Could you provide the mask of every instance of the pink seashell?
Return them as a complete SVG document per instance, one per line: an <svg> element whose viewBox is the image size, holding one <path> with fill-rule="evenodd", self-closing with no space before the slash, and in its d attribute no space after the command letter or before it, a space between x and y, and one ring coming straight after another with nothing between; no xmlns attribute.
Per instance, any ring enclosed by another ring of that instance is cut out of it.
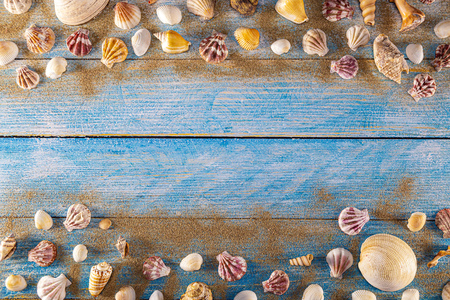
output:
<svg viewBox="0 0 450 300"><path fill-rule="evenodd" d="M351 79L355 77L359 69L357 60L352 56L348 55L344 56L340 60L331 62L331 73L335 73L336 72L341 78L346 79Z"/></svg>
<svg viewBox="0 0 450 300"><path fill-rule="evenodd" d="M415 77L413 86L408 92L414 99L417 103L421 98L429 97L433 96L436 91L436 83L434 79L428 74L420 74Z"/></svg>
<svg viewBox="0 0 450 300"><path fill-rule="evenodd" d="M442 231L443 231L443 238L450 238L450 209L441 209L437 214L435 219L435 223L438 228Z"/></svg>
<svg viewBox="0 0 450 300"><path fill-rule="evenodd" d="M432 64L436 70L437 71L441 71L443 67L444 68L450 68L450 44L442 44L437 47L435 54L435 60L432 61Z"/></svg>
<svg viewBox="0 0 450 300"><path fill-rule="evenodd" d="M205 61L209 63L214 63L212 64L223 62L226 58L228 54L228 50L224 42L226 35L222 33L217 32L213 29L212 35L202 40L200 44L199 51L201 56Z"/></svg>
<svg viewBox="0 0 450 300"><path fill-rule="evenodd" d="M326 260L331 269L330 276L335 278L342 279L343 273L353 265L353 257L351 253L347 250L343 248L337 248L330 251L327 255Z"/></svg>
<svg viewBox="0 0 450 300"><path fill-rule="evenodd" d="M151 256L153 257L150 257L144 262L143 267L143 274L146 279L151 280L149 281L155 280L161 277L168 276L171 270L170 268L166 266L160 257L156 256Z"/></svg>
<svg viewBox="0 0 450 300"><path fill-rule="evenodd" d="M338 21L344 18L352 19L354 12L354 8L350 6L349 2L346 0L325 0L322 7L322 13L325 18L329 21L333 22Z"/></svg>
<svg viewBox="0 0 450 300"><path fill-rule="evenodd" d="M225 280L230 282L238 280L243 277L247 270L247 264L244 258L237 256L231 256L226 250L216 257L219 262L218 272L220 277Z"/></svg>
<svg viewBox="0 0 450 300"><path fill-rule="evenodd" d="M434 2L436 0L419 0L423 3L426 4L430 4Z"/></svg>
<svg viewBox="0 0 450 300"><path fill-rule="evenodd" d="M52 264L56 258L57 254L57 248L52 242L45 240L39 243L36 247L28 252L28 261L32 261L42 267L46 267Z"/></svg>
<svg viewBox="0 0 450 300"><path fill-rule="evenodd" d="M288 290L290 281L288 275L283 271L279 270L275 270L270 276L268 280L262 282L265 294L267 291L276 295L282 295Z"/></svg>
<svg viewBox="0 0 450 300"><path fill-rule="evenodd" d="M353 207L346 207L340 214L338 220L340 229L347 235L355 235L359 233L365 225L370 219L367 209L360 210Z"/></svg>
<svg viewBox="0 0 450 300"><path fill-rule="evenodd" d="M92 45L89 39L89 30L81 28L80 27L77 31L72 34L67 38L66 43L67 47L71 53L79 57L82 57L90 53L92 49Z"/></svg>
<svg viewBox="0 0 450 300"><path fill-rule="evenodd" d="M67 230L70 232L75 229L82 229L86 228L89 224L91 219L91 213L90 211L85 205L81 204L75 204L70 206L67 212L67 216L65 221L63 223Z"/></svg>

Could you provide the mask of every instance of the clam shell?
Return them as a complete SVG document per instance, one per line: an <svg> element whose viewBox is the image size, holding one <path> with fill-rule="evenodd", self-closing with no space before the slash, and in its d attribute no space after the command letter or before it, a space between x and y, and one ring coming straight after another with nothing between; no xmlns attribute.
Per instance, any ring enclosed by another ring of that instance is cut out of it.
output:
<svg viewBox="0 0 450 300"><path fill-rule="evenodd" d="M99 223L99 228L103 230L107 230L111 227L112 223L113 222L109 219L102 219Z"/></svg>
<svg viewBox="0 0 450 300"><path fill-rule="evenodd" d="M50 51L53 46L55 42L55 35L52 29L48 27L39 27L32 25L25 31L24 36L26 39L28 48L31 52L39 54L45 53Z"/></svg>
<svg viewBox="0 0 450 300"><path fill-rule="evenodd" d="M26 280L20 275L9 275L5 281L5 285L8 290L13 291L19 291L24 290L27 286Z"/></svg>
<svg viewBox="0 0 450 300"><path fill-rule="evenodd" d="M365 290L358 290L352 293L352 300L376 300L376 295L373 293L369 291Z"/></svg>
<svg viewBox="0 0 450 300"><path fill-rule="evenodd" d="M98 15L105 8L109 1L110 0L79 0L75 1L71 0L54 0L55 10L56 15L59 20L63 23L67 25L78 25L86 23Z"/></svg>
<svg viewBox="0 0 450 300"><path fill-rule="evenodd" d="M322 30L318 29L310 29L303 37L303 50L308 54L312 55L316 54L320 56L325 56L328 52L329 50L327 46L327 40L326 35Z"/></svg>
<svg viewBox="0 0 450 300"><path fill-rule="evenodd" d="M31 70L26 66L21 66L20 68L16 69L17 75L16 80L16 84L17 82L18 86L24 89L31 89L35 88L38 84L40 79L40 76L35 72Z"/></svg>
<svg viewBox="0 0 450 300"><path fill-rule="evenodd" d="M75 229L82 229L86 228L89 224L91 219L91 213L90 211L85 205L81 204L74 204L69 207L65 221L63 223L66 229L70 232L74 230Z"/></svg>
<svg viewBox="0 0 450 300"><path fill-rule="evenodd" d="M234 297L234 300L257 300L257 296L253 291L249 290L245 290L240 292Z"/></svg>
<svg viewBox="0 0 450 300"><path fill-rule="evenodd" d="M129 253L129 245L126 241L122 236L119 236L118 240L117 241L116 245L115 245L121 255L122 258L125 258Z"/></svg>
<svg viewBox="0 0 450 300"><path fill-rule="evenodd" d="M136 294L134 288L130 286L126 286L121 288L120 289L116 294L115 296L115 300L135 300L136 298Z"/></svg>
<svg viewBox="0 0 450 300"><path fill-rule="evenodd" d="M346 79L351 79L355 77L359 69L357 60L352 56L350 55L346 55L339 60L337 61L331 61L331 70L330 68L331 73L335 73L336 72L341 78ZM356 224L354 224L354 226L359 226Z"/></svg>
<svg viewBox="0 0 450 300"><path fill-rule="evenodd" d="M425 214L421 212L414 212L408 220L408 222L407 226L410 231L415 232L419 231L422 229L426 222L426 214Z"/></svg>
<svg viewBox="0 0 450 300"><path fill-rule="evenodd" d="M237 41L242 48L246 50L252 50L256 49L259 45L260 34L259 34L258 30L252 28L240 27L234 32L234 35Z"/></svg>
<svg viewBox="0 0 450 300"><path fill-rule="evenodd" d="M291 46L290 42L286 39L280 39L271 44L271 49L275 54L280 55L286 53L290 50Z"/></svg>
<svg viewBox="0 0 450 300"><path fill-rule="evenodd" d="M71 283L64 274L60 274L58 277L54 278L51 276L45 276L40 279L37 285L37 293L39 297L43 300L63 300L66 295L66 289Z"/></svg>
<svg viewBox="0 0 450 300"><path fill-rule="evenodd" d="M356 208L352 207L347 207L341 212L338 219L339 227L345 234L350 235L355 235L359 233L367 222L370 220L369 214L367 209L360 210Z"/></svg>
<svg viewBox="0 0 450 300"><path fill-rule="evenodd" d="M282 295L288 290L290 282L289 279L288 275L283 271L279 270L274 270L276 271L273 271L268 280L262 282L262 283L264 289L264 293L270 292L276 295Z"/></svg>
<svg viewBox="0 0 450 300"><path fill-rule="evenodd" d="M367 25L372 26L375 24L375 15L376 5L375 7L376 0L359 0L360 4L360 7L362 11L362 15L364 19L364 23Z"/></svg>
<svg viewBox="0 0 450 300"><path fill-rule="evenodd" d="M35 214L34 219L35 223L35 227L38 229L48 230L49 229L53 226L53 222L52 218L49 214L42 210L38 210Z"/></svg>
<svg viewBox="0 0 450 300"><path fill-rule="evenodd" d="M351 253L347 250L343 248L337 248L330 251L327 255L326 260L330 268L330 276L334 278L342 279L343 273L350 268L353 264L353 257Z"/></svg>
<svg viewBox="0 0 450 300"><path fill-rule="evenodd" d="M153 257L150 257L144 262L143 267L143 274L146 279L151 280L149 281L155 280L161 277L168 276L171 270L170 268L166 266L160 257L156 256L151 256Z"/></svg>
<svg viewBox="0 0 450 300"><path fill-rule="evenodd" d="M308 17L306 16L304 4L303 0L278 0L275 6L276 12L286 19L295 23L299 24L309 21Z"/></svg>
<svg viewBox="0 0 450 300"><path fill-rule="evenodd" d="M186 4L187 4L188 11L194 14L199 16L204 20L208 20L214 17L215 0L187 0Z"/></svg>
<svg viewBox="0 0 450 300"><path fill-rule="evenodd" d="M370 38L370 34L368 30L362 25L356 25L349 28L346 33L346 36L348 40L348 46L349 46L351 50L355 51L360 47L365 45L369 42Z"/></svg>
<svg viewBox="0 0 450 300"><path fill-rule="evenodd" d="M92 45L89 39L89 30L81 28L75 32L68 37L66 41L67 48L68 48L71 53L79 57L82 57L90 53L92 49Z"/></svg>
<svg viewBox="0 0 450 300"><path fill-rule="evenodd" d="M226 250L216 257L219 263L218 269L218 273L221 278L229 282L236 281L242 278L245 274L247 270L247 264L244 258L237 256L231 256Z"/></svg>
<svg viewBox="0 0 450 300"><path fill-rule="evenodd" d="M314 259L313 255L309 254L308 255L299 257L292 259L289 260L290 265L301 266L311 266L312 260Z"/></svg>
<svg viewBox="0 0 450 300"><path fill-rule="evenodd" d="M163 296L162 292L158 291L160 290L155 290L151 295L149 299L150 300L164 300L164 296Z"/></svg>
<svg viewBox="0 0 450 300"><path fill-rule="evenodd" d="M418 290L416 289L408 289L403 292L401 300L418 300L420 299L420 295Z"/></svg>
<svg viewBox="0 0 450 300"><path fill-rule="evenodd" d="M442 300L450 300L450 282L448 282L443 288L441 295L442 296Z"/></svg>
<svg viewBox="0 0 450 300"><path fill-rule="evenodd" d="M115 12L115 25L122 29L129 29L133 28L138 25L141 19L141 13L140 9L136 5L130 4L126 2L118 2L114 8Z"/></svg>
<svg viewBox="0 0 450 300"><path fill-rule="evenodd" d="M19 52L19 50L16 44L10 41L0 41L0 66L2 66L6 65L15 60Z"/></svg>
<svg viewBox="0 0 450 300"><path fill-rule="evenodd" d="M32 4L32 0L4 0L4 5L5 7L10 13L15 14L21 14L27 12L30 8Z"/></svg>
<svg viewBox="0 0 450 300"><path fill-rule="evenodd" d="M245 16L249 16L253 14L255 12L257 4L258 4L258 0L230 0L230 4L232 8L239 12L241 14Z"/></svg>
<svg viewBox="0 0 450 300"><path fill-rule="evenodd" d="M375 63L379 71L384 75L390 79L400 84L401 82L401 74L403 70L409 73L409 68L407 63L403 55L394 44L390 41L388 37L381 33L375 40L373 45L374 49L374 57Z"/></svg>
<svg viewBox="0 0 450 300"><path fill-rule="evenodd" d="M192 253L190 254L184 258L182 260L180 263L180 268L186 271L190 272L195 271L200 269L203 262L203 259L201 255L197 253Z"/></svg>
<svg viewBox="0 0 450 300"><path fill-rule="evenodd" d="M206 62L214 64L223 62L226 58L228 54L228 50L226 46L224 41L227 35L214 31L213 29L212 35L202 40L199 47L199 51L201 56Z"/></svg>
<svg viewBox="0 0 450 300"><path fill-rule="evenodd" d="M181 35L176 32L172 30L156 33L154 35L157 39L161 41L161 46L163 51L167 53L176 54L185 52L189 50L189 45L190 47L191 43L184 39Z"/></svg>
<svg viewBox="0 0 450 300"><path fill-rule="evenodd" d="M87 257L88 253L87 247L84 245L80 244L76 246L75 247L73 250L73 258L75 262L80 262L84 261Z"/></svg>
<svg viewBox="0 0 450 300"><path fill-rule="evenodd" d="M127 57L128 53L128 49L125 43L121 40L117 38L108 38L103 41L102 47L102 57L101 62L107 66L108 68L112 68L115 63L119 63L124 61Z"/></svg>
<svg viewBox="0 0 450 300"><path fill-rule="evenodd" d="M450 209L442 209L436 214L435 221L436 226L443 232L443 238L450 238Z"/></svg>
<svg viewBox="0 0 450 300"><path fill-rule="evenodd" d="M131 40L133 49L136 55L140 56L144 55L147 51L151 43L151 33L146 29L139 29L133 36Z"/></svg>
<svg viewBox="0 0 450 300"><path fill-rule="evenodd" d="M181 11L178 7L171 5L165 5L158 7L156 10L157 15L160 21L165 24L173 25L178 24L180 23L182 19L182 15Z"/></svg>
<svg viewBox="0 0 450 300"><path fill-rule="evenodd" d="M420 64L422 61L424 56L423 52L423 48L421 44L411 44L406 47L406 54L410 61L416 64Z"/></svg>
<svg viewBox="0 0 450 300"><path fill-rule="evenodd" d="M322 13L325 18L329 21L333 22L338 21L344 18L353 19L354 9L347 0L325 0L322 7Z"/></svg>
<svg viewBox="0 0 450 300"><path fill-rule="evenodd" d="M102 291L108 282L111 276L113 268L108 264L109 263L103 262L99 264L92 267L90 272L89 285L89 292L92 296L97 297Z"/></svg>
<svg viewBox="0 0 450 300"><path fill-rule="evenodd" d="M440 22L434 27L434 31L437 37L442 39L446 38L450 36L450 20L445 20Z"/></svg>
<svg viewBox="0 0 450 300"><path fill-rule="evenodd" d="M52 79L56 79L60 77L66 70L67 65L67 61L62 57L53 57L48 63L46 69L46 76Z"/></svg>
<svg viewBox="0 0 450 300"><path fill-rule="evenodd" d="M39 243L36 247L28 252L28 261L30 261L34 262L40 266L42 267L46 267L52 264L56 258L57 256L57 248L52 242L45 240Z"/></svg>
<svg viewBox="0 0 450 300"><path fill-rule="evenodd" d="M199 282L192 282L187 288L186 293L181 296L180 300L213 300L212 293L210 289L205 283Z"/></svg>
<svg viewBox="0 0 450 300"><path fill-rule="evenodd" d="M308 286L303 293L302 300L324 300L324 296L322 287L320 285L316 284L312 284Z"/></svg>
<svg viewBox="0 0 450 300"><path fill-rule="evenodd" d="M450 44L442 44L437 47L435 54L435 58L432 62L433 67L439 72L440 71L444 68L450 68Z"/></svg>

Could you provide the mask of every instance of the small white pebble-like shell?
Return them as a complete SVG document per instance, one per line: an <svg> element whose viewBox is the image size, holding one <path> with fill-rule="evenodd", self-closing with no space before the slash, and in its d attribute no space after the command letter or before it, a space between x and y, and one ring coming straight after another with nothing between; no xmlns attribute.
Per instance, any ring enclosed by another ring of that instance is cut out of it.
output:
<svg viewBox="0 0 450 300"><path fill-rule="evenodd" d="M107 230L111 227L112 223L110 219L102 219L99 223L99 228L103 230Z"/></svg>
<svg viewBox="0 0 450 300"><path fill-rule="evenodd" d="M450 20L445 20L440 22L434 27L434 31L437 37L442 39L446 38L450 36Z"/></svg>
<svg viewBox="0 0 450 300"><path fill-rule="evenodd" d="M133 49L136 55L140 56L144 55L147 51L151 43L151 34L147 29L143 28L143 29L138 30L133 36L131 40Z"/></svg>
<svg viewBox="0 0 450 300"><path fill-rule="evenodd" d="M136 294L134 288L130 286L126 286L121 288L120 289L116 294L115 296L115 300L135 300L136 298Z"/></svg>
<svg viewBox="0 0 450 300"><path fill-rule="evenodd" d="M66 71L67 63L66 59L62 57L53 57L48 63L46 69L46 75L48 78L55 79L59 78L62 74Z"/></svg>
<svg viewBox="0 0 450 300"><path fill-rule="evenodd" d="M401 300L418 300L420 299L420 295L418 290L416 289L408 289L403 292Z"/></svg>
<svg viewBox="0 0 450 300"><path fill-rule="evenodd" d="M406 54L410 61L416 64L420 64L422 61L424 57L423 50L423 48L421 44L411 44L406 47Z"/></svg>
<svg viewBox="0 0 450 300"><path fill-rule="evenodd" d="M200 269L203 262L203 259L201 255L197 253L194 253L190 254L184 258L183 259L180 264L181 269L182 269L189 272L195 271Z"/></svg>
<svg viewBox="0 0 450 300"><path fill-rule="evenodd" d="M376 300L376 295L373 293L369 291L365 290L358 290L352 293L352 300Z"/></svg>
<svg viewBox="0 0 450 300"><path fill-rule="evenodd" d="M364 46L369 42L370 38L370 34L368 30L362 25L356 25L354 26L349 28L346 33L346 36L348 40L348 46L349 46L351 50L356 51L359 47Z"/></svg>
<svg viewBox="0 0 450 300"><path fill-rule="evenodd" d="M275 54L280 55L286 53L290 50L291 46L290 42L286 39L280 39L271 44L271 49Z"/></svg>
<svg viewBox="0 0 450 300"><path fill-rule="evenodd" d="M24 290L27 286L26 280L20 275L9 275L5 281L5 285L8 290L13 291L20 291Z"/></svg>
<svg viewBox="0 0 450 300"><path fill-rule="evenodd" d="M53 226L53 222L52 218L49 214L42 210L38 210L35 215L34 218L35 223L35 227L38 229L48 230L49 229Z"/></svg>
<svg viewBox="0 0 450 300"><path fill-rule="evenodd" d="M73 258L75 262L80 262L84 261L87 257L88 253L87 247L84 245L80 244L76 246L73 251Z"/></svg>
<svg viewBox="0 0 450 300"><path fill-rule="evenodd" d="M164 5L159 7L158 7L156 11L158 17L161 22L165 24L174 25L180 23L182 19L182 15L181 11L178 7L171 5Z"/></svg>
<svg viewBox="0 0 450 300"><path fill-rule="evenodd" d="M160 290L155 290L151 295L149 299L150 300L164 300L164 296L163 296L162 292L158 291Z"/></svg>
<svg viewBox="0 0 450 300"><path fill-rule="evenodd" d="M19 50L17 46L14 42L8 41L0 41L0 66L2 66L6 65L15 60L19 52Z"/></svg>
<svg viewBox="0 0 450 300"><path fill-rule="evenodd" d="M240 292L234 297L234 300L257 300L257 296L253 291L249 290L245 290Z"/></svg>
<svg viewBox="0 0 450 300"><path fill-rule="evenodd" d="M312 55L316 54L320 56L325 56L328 52L329 50L327 46L327 40L326 35L322 30L318 29L310 29L303 37L303 50L308 54Z"/></svg>
<svg viewBox="0 0 450 300"><path fill-rule="evenodd" d="M408 220L408 222L407 226L410 231L414 232L419 231L422 229L426 222L426 214L421 212L414 212Z"/></svg>
<svg viewBox="0 0 450 300"><path fill-rule="evenodd" d="M302 300L324 300L324 296L322 287L320 285L316 284L312 284L308 286L303 293Z"/></svg>

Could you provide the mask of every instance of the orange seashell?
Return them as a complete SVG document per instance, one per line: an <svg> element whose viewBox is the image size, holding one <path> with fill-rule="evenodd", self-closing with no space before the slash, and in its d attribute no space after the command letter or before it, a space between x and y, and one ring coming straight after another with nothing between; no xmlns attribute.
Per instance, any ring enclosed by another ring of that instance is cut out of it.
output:
<svg viewBox="0 0 450 300"><path fill-rule="evenodd" d="M108 68L112 68L115 63L123 62L127 58L128 50L126 44L121 40L117 38L107 38L102 45L102 57L101 62L107 66Z"/></svg>
<svg viewBox="0 0 450 300"><path fill-rule="evenodd" d="M34 53L40 54L49 52L53 46L55 42L55 35L52 29L48 27L37 27L36 25L32 25L25 31L24 36L27 41L27 46L30 51Z"/></svg>

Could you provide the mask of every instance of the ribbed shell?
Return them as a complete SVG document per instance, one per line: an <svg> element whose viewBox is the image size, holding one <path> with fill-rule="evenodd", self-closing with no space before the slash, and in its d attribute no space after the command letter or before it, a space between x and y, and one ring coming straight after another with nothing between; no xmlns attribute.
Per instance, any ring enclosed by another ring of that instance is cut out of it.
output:
<svg viewBox="0 0 450 300"><path fill-rule="evenodd" d="M146 279L151 280L149 281L155 280L161 277L168 276L171 270L170 268L166 266L160 257L156 256L151 256L153 257L150 257L144 262L143 267L143 274Z"/></svg>
<svg viewBox="0 0 450 300"><path fill-rule="evenodd" d="M348 207L342 210L338 218L339 227L345 234L350 235L355 235L359 233L363 227L370 219L367 209L360 210L356 208L352 207Z"/></svg>
<svg viewBox="0 0 450 300"><path fill-rule="evenodd" d="M307 254L309 255L299 257L292 259L289 260L290 265L301 266L311 266L312 261L314 258L312 254Z"/></svg>
<svg viewBox="0 0 450 300"><path fill-rule="evenodd" d="M0 246L0 261L2 261L10 258L14 253L17 247L17 242L16 242L14 234L12 234L7 237L1 241Z"/></svg>
<svg viewBox="0 0 450 300"><path fill-rule="evenodd" d="M112 266L105 262L103 262L99 264L92 267L90 272L89 285L89 292L92 296L97 297L102 291L108 282L111 276L112 272L113 271Z"/></svg>
<svg viewBox="0 0 450 300"><path fill-rule="evenodd" d="M420 299L420 295L418 290L416 289L408 289L403 292L401 300L418 300Z"/></svg>
<svg viewBox="0 0 450 300"><path fill-rule="evenodd" d="M342 279L343 273L350 268L353 264L353 257L351 253L347 250L343 248L337 248L330 251L327 255L326 260L330 268L330 276L334 278Z"/></svg>
<svg viewBox="0 0 450 300"><path fill-rule="evenodd" d="M436 83L434 79L428 74L419 74L415 77L414 81L413 86L408 92L414 99L417 103L421 98L429 97L433 96L436 91Z"/></svg>
<svg viewBox="0 0 450 300"><path fill-rule="evenodd" d="M8 41L0 41L0 66L2 66L6 65L15 60L19 52L19 50L17 46L14 42Z"/></svg>
<svg viewBox="0 0 450 300"><path fill-rule="evenodd" d="M26 12L30 9L32 4L32 0L4 0L4 5L5 7L10 13L15 14L21 14Z"/></svg>
<svg viewBox="0 0 450 300"><path fill-rule="evenodd" d="M337 61L332 61L331 64L331 70L330 68L331 73L335 73L336 72L341 78L346 79L351 79L355 77L359 69L357 60L352 56L348 55L346 55L339 60Z"/></svg>
<svg viewBox="0 0 450 300"><path fill-rule="evenodd" d="M440 71L444 68L450 68L450 44L442 44L437 47L435 54L435 58L432 62L433 67L439 72Z"/></svg>
<svg viewBox="0 0 450 300"><path fill-rule="evenodd" d="M243 27L239 27L234 33L234 35L237 41L242 48L246 50L252 50L256 49L259 45L260 34L259 33L257 29Z"/></svg>
<svg viewBox="0 0 450 300"><path fill-rule="evenodd" d="M369 42L370 38L370 34L368 30L362 25L356 25L349 28L346 33L346 36L348 40L348 46L349 46L351 50L356 51L360 47L365 45Z"/></svg>
<svg viewBox="0 0 450 300"><path fill-rule="evenodd" d="M359 0L360 4L360 7L362 11L362 15L364 19L364 23L367 25L372 26L375 24L375 15L376 5L375 7L376 0Z"/></svg>
<svg viewBox="0 0 450 300"><path fill-rule="evenodd" d="M258 4L258 0L230 0L230 4L232 8L233 8L241 14L245 16L249 16L253 14L255 12L257 4Z"/></svg>
<svg viewBox="0 0 450 300"><path fill-rule="evenodd" d="M38 297L44 300L63 300L66 295L66 289L71 283L64 274L60 274L58 277L54 278L51 276L45 276L40 279L37 285L37 291Z"/></svg>
<svg viewBox="0 0 450 300"><path fill-rule="evenodd" d="M328 52L329 50L327 46L327 40L326 35L322 30L318 29L310 29L303 37L303 50L308 54L312 55L316 54L320 56L325 56Z"/></svg>
<svg viewBox="0 0 450 300"><path fill-rule="evenodd" d="M354 8L350 6L349 2L346 0L325 0L322 7L322 13L325 18L329 21L333 22L338 21L344 18L352 19L353 17L354 12Z"/></svg>
<svg viewBox="0 0 450 300"><path fill-rule="evenodd" d="M171 5L164 5L159 7L158 7L156 11L158 17L161 22L165 24L174 25L180 23L182 19L182 15L181 11L178 7Z"/></svg>
<svg viewBox="0 0 450 300"><path fill-rule="evenodd" d="M231 256L226 250L216 257L219 263L218 270L219 276L223 279L230 282L239 280L244 276L247 270L247 264L244 258L237 256Z"/></svg>
<svg viewBox="0 0 450 300"><path fill-rule="evenodd" d="M320 285L316 284L312 284L308 286L303 293L302 300L324 300L324 296L322 287Z"/></svg>
<svg viewBox="0 0 450 300"><path fill-rule="evenodd" d="M443 232L443 238L450 238L450 209L442 209L436 214L435 221L436 226Z"/></svg>
<svg viewBox="0 0 450 300"><path fill-rule="evenodd" d="M442 296L442 300L450 300L450 282L448 282L443 288L441 295Z"/></svg>
<svg viewBox="0 0 450 300"><path fill-rule="evenodd" d="M381 33L375 40L373 45L374 49L374 57L375 63L379 71L384 75L390 79L400 84L401 82L401 74L403 70L409 73L409 68L407 63L403 55L394 44L390 41L388 37Z"/></svg>
<svg viewBox="0 0 450 300"><path fill-rule="evenodd" d="M89 21L95 17L105 8L109 1L110 0L54 0L55 8L55 12L58 19L63 23L67 25L78 25L83 24Z"/></svg>
<svg viewBox="0 0 450 300"><path fill-rule="evenodd" d="M132 45L134 52L137 56L141 56L145 54L147 51L151 43L151 34L147 29L143 28L144 29L139 29L133 36L131 40Z"/></svg>
<svg viewBox="0 0 450 300"><path fill-rule="evenodd" d="M422 229L426 222L426 214L421 212L416 212L412 214L408 220L407 226L410 231L415 232L419 231Z"/></svg>
<svg viewBox="0 0 450 300"><path fill-rule="evenodd" d="M182 53L188 51L191 44L191 43L184 39L181 35L176 32L172 30L156 33L154 35L157 39L161 41L161 46L163 51L167 53L174 54Z"/></svg>
<svg viewBox="0 0 450 300"><path fill-rule="evenodd" d="M114 8L115 12L115 25L122 29L129 29L133 28L138 25L141 19L141 13L140 9L136 5L130 4L126 2L118 2Z"/></svg>
<svg viewBox="0 0 450 300"><path fill-rule="evenodd" d="M434 31L437 37L442 39L446 38L450 36L450 19L448 20L444 20L440 22L434 27Z"/></svg>
<svg viewBox="0 0 450 300"><path fill-rule="evenodd" d="M102 45L102 57L101 62L107 66L108 68L112 68L115 63L119 63L124 61L127 57L128 51L126 44L121 40L117 38L106 38Z"/></svg>
<svg viewBox="0 0 450 300"><path fill-rule="evenodd" d="M290 282L289 279L288 275L283 271L279 270L274 270L276 271L273 271L268 280L262 282L262 283L264 289L264 293L270 292L276 295L282 295L288 290Z"/></svg>
<svg viewBox="0 0 450 300"><path fill-rule="evenodd" d="M115 246L121 255L122 258L125 258L129 253L129 245L126 241L122 236L119 236L119 237Z"/></svg>
<svg viewBox="0 0 450 300"><path fill-rule="evenodd" d="M207 62L213 64L223 62L226 58L228 54L228 50L226 46L224 41L226 37L226 35L222 33L217 32L213 29L212 35L202 40L199 47L199 51L202 58Z"/></svg>
<svg viewBox="0 0 450 300"><path fill-rule="evenodd" d="M365 290L358 290L352 293L352 300L376 300L376 295L373 293L369 291Z"/></svg>
<svg viewBox="0 0 450 300"><path fill-rule="evenodd" d="M57 256L57 248L52 242L45 240L39 243L36 247L28 252L28 261L30 261L34 262L40 266L42 267L46 267L52 264L55 260Z"/></svg>
<svg viewBox="0 0 450 300"><path fill-rule="evenodd" d="M55 35L52 29L48 27L39 27L32 25L25 31L24 36L26 39L28 48L31 52L39 54L49 52L53 46L55 42Z"/></svg>
<svg viewBox="0 0 450 300"><path fill-rule="evenodd" d="M278 0L275 6L276 12L286 19L295 23L300 24L308 21L309 20L306 14L303 0Z"/></svg>
<svg viewBox="0 0 450 300"><path fill-rule="evenodd" d="M423 3L426 4L430 4L436 1L434 0L419 0Z"/></svg>
<svg viewBox="0 0 450 300"><path fill-rule="evenodd" d="M194 282L190 284L189 284L187 288L185 293L181 296L180 300L213 300L212 293L210 289L205 283L199 282Z"/></svg>
<svg viewBox="0 0 450 300"><path fill-rule="evenodd" d="M92 49L92 44L90 40L89 39L89 30L81 28L75 32L68 37L66 41L66 44L69 51L73 54L79 57L82 57L90 53Z"/></svg>
<svg viewBox="0 0 450 300"><path fill-rule="evenodd" d="M91 219L91 213L90 211L85 205L81 204L74 204L69 207L67 214L66 219L63 223L66 229L70 232L75 229L82 229L86 228L89 224Z"/></svg>
<svg viewBox="0 0 450 300"><path fill-rule="evenodd" d="M24 89L31 89L35 88L38 84L40 80L40 76L35 72L29 69L28 66L21 66L20 68L16 69L17 75L16 80L16 84L17 82L18 86Z"/></svg>
<svg viewBox="0 0 450 300"><path fill-rule="evenodd" d="M187 0L186 4L187 4L188 11L198 16L199 16L204 20L208 20L214 17L215 0Z"/></svg>

